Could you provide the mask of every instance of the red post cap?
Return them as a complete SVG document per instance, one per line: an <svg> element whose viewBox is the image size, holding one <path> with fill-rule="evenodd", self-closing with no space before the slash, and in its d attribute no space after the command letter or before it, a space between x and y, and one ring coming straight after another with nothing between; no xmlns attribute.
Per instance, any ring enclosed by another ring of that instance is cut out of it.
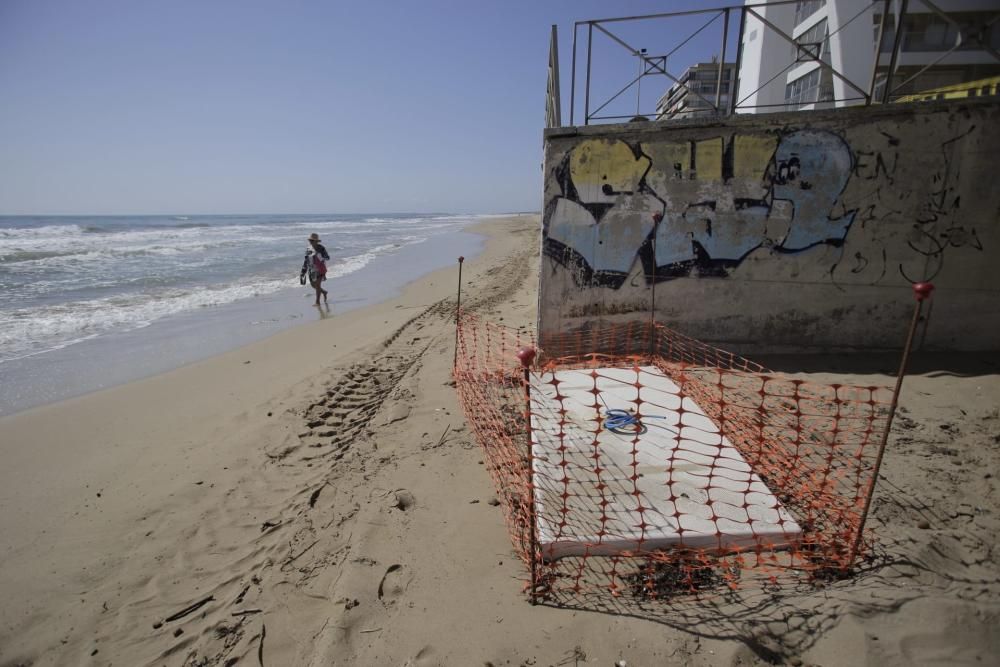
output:
<svg viewBox="0 0 1000 667"><path fill-rule="evenodd" d="M934 289L934 285L929 282L919 282L912 285L915 297L918 301L922 301L930 297L932 292Z"/></svg>
<svg viewBox="0 0 1000 667"><path fill-rule="evenodd" d="M531 347L520 348L516 354L517 357L524 368L528 368L532 363L536 355L536 350Z"/></svg>
<svg viewBox="0 0 1000 667"><path fill-rule="evenodd" d="M464 262L464 256L459 256L458 259L459 264Z"/></svg>

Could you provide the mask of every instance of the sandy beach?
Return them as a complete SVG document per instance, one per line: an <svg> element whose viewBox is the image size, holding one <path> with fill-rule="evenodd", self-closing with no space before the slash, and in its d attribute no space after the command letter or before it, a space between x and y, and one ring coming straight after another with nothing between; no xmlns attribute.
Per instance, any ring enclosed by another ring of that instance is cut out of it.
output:
<svg viewBox="0 0 1000 667"><path fill-rule="evenodd" d="M851 579L712 605L656 603L644 614L621 615L612 607L566 609L527 603L523 566L514 555L479 446L472 438L451 382L457 271L450 267L419 278L392 300L283 331L272 337L151 378L0 418L0 665L602 665L833 665L994 664L1000 659L1000 493L1000 359L995 355L916 355L889 445L869 526L878 540L875 556ZM507 326L534 328L538 281L538 215L485 220L472 230L489 237L484 252L464 265L462 306ZM814 358L761 359L773 368L837 382L892 385L896 357Z"/></svg>

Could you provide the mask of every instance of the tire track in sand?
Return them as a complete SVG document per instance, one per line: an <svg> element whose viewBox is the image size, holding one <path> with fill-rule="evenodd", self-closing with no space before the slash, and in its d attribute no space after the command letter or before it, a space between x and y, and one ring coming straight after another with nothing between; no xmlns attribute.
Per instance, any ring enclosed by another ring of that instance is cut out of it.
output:
<svg viewBox="0 0 1000 667"><path fill-rule="evenodd" d="M429 305L388 335L365 358L345 368L334 369L322 393L299 413L285 415L301 424L276 442L264 446L261 464L252 477L224 492L221 499L204 506L198 526L179 529L167 516L158 518L156 530L177 533L176 552L166 561L155 559L166 568L132 591L100 631L103 641L125 641L130 655L146 662L199 666L256 663L260 652L267 658L264 633L269 646L292 643L305 652L318 633L317 617L331 623L337 606L349 608L352 602L330 601L347 564L358 560L355 530L362 504L373 500L358 491L385 465L372 439L387 420L376 419L390 407L412 403L404 380L418 372L427 350L453 345L455 300L448 297ZM470 294L462 296L464 309L485 311L510 298L523 284L530 251L508 255L484 270ZM171 623L159 622L184 605L185 590L194 599L214 598L187 617Z"/></svg>
<svg viewBox="0 0 1000 667"><path fill-rule="evenodd" d="M383 343L383 349L364 362L351 367L327 387L324 395L306 410L305 430L298 437L307 448L321 451L303 455L303 461L331 456L336 460L341 459L356 439L365 435L373 419L400 382L430 347L450 331L441 325L454 321L455 299L447 298L434 303L396 329ZM505 257L484 272L489 279L485 286L466 301L466 308L471 311L492 308L508 299L522 286L527 272L519 270L533 253L522 250ZM419 335L430 324L435 333ZM283 458L292 452L285 451Z"/></svg>

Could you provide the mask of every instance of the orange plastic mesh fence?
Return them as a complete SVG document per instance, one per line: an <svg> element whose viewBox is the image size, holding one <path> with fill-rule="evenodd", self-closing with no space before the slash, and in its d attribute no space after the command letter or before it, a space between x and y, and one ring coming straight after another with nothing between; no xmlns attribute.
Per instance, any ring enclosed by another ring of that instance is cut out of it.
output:
<svg viewBox="0 0 1000 667"><path fill-rule="evenodd" d="M772 586L788 576L822 578L847 573L891 399L889 388L819 384L773 373L759 365L656 324L610 325L547 339L530 369L523 369L516 356L517 349L535 344L532 336L461 313L454 378L466 416L483 450L516 549L532 572L531 591L554 600L600 590L641 600L757 585Z"/></svg>
<svg viewBox="0 0 1000 667"><path fill-rule="evenodd" d="M496 488L507 525L516 550L523 559L530 562L531 544L531 509L529 495L528 431L526 427L523 372L515 355L520 348L536 344L533 335L488 322L463 311L460 319L455 374L456 386L467 420L484 452L484 460Z"/></svg>

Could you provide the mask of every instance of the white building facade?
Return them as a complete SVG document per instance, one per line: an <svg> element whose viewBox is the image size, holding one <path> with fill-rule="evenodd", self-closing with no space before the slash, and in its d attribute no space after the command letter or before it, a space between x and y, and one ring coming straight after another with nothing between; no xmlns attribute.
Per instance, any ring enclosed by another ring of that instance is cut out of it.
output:
<svg viewBox="0 0 1000 667"><path fill-rule="evenodd" d="M778 5L760 5L761 0L746 0L764 20L747 13L743 34L737 106L737 113L801 110L863 104L871 85L880 25L886 4L883 0L808 0ZM920 0L909 0L904 9L900 0L889 1L874 99L881 101L896 32L900 30L901 39L892 81L893 98L922 90L961 83L1000 74L1000 19L1000 3L996 0L936 0L931 8ZM976 34L987 44L985 48L969 37ZM954 52L945 55L957 42L961 45ZM947 14L947 18L934 11L934 6ZM814 56L830 67L824 67L810 56Z"/></svg>

